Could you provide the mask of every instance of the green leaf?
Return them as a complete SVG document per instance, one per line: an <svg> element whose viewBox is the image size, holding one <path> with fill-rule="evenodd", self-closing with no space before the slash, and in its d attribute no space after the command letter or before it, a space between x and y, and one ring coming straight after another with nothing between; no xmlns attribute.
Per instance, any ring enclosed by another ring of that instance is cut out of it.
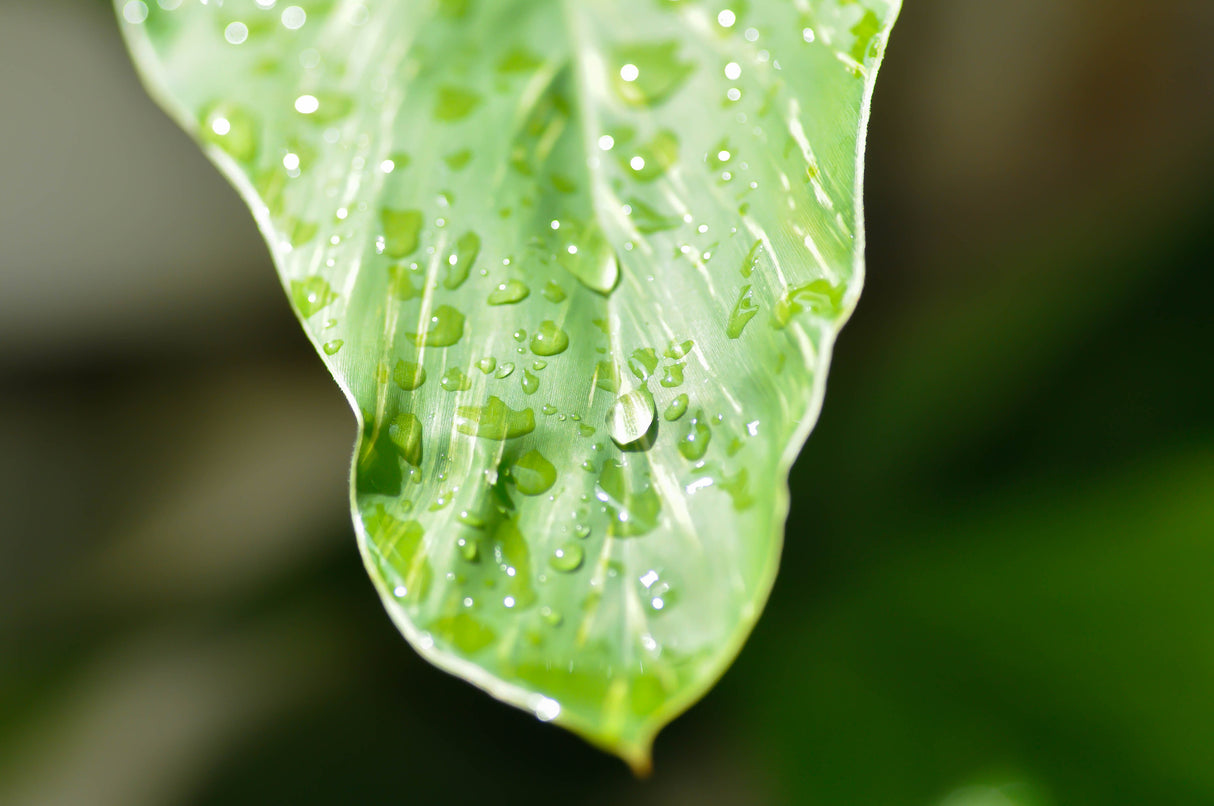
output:
<svg viewBox="0 0 1214 806"><path fill-rule="evenodd" d="M328 0L195 2L116 0L125 35L150 90L237 186L258 219L296 312L361 421L352 477L354 519L365 564L400 631L425 657L509 702L573 729L644 769L656 731L703 694L729 665L752 628L774 580L788 505L786 473L818 414L833 339L857 300L862 276L861 166L869 98L898 0L777 0L732 4L676 0L380 0L365 5Z"/></svg>

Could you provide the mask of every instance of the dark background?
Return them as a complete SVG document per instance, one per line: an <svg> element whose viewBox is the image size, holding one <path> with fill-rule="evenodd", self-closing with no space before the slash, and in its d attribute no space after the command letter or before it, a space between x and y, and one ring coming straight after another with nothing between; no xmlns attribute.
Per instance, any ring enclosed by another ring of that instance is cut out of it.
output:
<svg viewBox="0 0 1214 806"><path fill-rule="evenodd" d="M0 0L0 802L17 804L558 803L1004 806L1214 804L1214 105L1214 3L1128 0L907 0L878 85L868 145L868 289L840 341L822 419L792 473L793 503L781 576L754 636L720 686L658 738L653 778L638 783L620 762L431 668L412 652L384 614L358 560L345 500L354 419L291 315L258 234L235 194L141 92L108 5L97 0Z"/></svg>

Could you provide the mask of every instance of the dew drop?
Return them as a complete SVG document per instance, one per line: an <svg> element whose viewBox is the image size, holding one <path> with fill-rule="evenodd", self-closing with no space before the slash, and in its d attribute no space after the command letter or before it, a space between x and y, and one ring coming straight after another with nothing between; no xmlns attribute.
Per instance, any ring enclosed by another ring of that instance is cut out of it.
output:
<svg viewBox="0 0 1214 806"><path fill-rule="evenodd" d="M680 394L674 398L665 410L663 416L668 421L675 421L682 417L688 408L689 402L689 398L687 394Z"/></svg>
<svg viewBox="0 0 1214 806"><path fill-rule="evenodd" d="M450 367L439 382L444 390L453 392L470 390L472 384L471 380L459 367Z"/></svg>
<svg viewBox="0 0 1214 806"><path fill-rule="evenodd" d="M498 284L488 297L488 304L496 306L512 304L516 304L529 296L530 290L527 285L515 278Z"/></svg>
<svg viewBox="0 0 1214 806"><path fill-rule="evenodd" d="M526 395L533 395L539 390L540 384L540 379L529 370L525 369L521 381L521 387Z"/></svg>
<svg viewBox="0 0 1214 806"><path fill-rule="evenodd" d="M554 550L549 560L549 564L554 570L565 573L576 571L582 565L584 558L584 550L578 543L566 543Z"/></svg>
<svg viewBox="0 0 1214 806"><path fill-rule="evenodd" d="M641 387L618 397L613 403L606 416L606 423L609 435L617 444L622 446L635 443L647 434L654 422L655 406L652 396L647 389Z"/></svg>
<svg viewBox="0 0 1214 806"><path fill-rule="evenodd" d="M532 337L530 345L531 351L537 355L548 357L563 353L569 346L569 336L551 320L545 320L540 326Z"/></svg>

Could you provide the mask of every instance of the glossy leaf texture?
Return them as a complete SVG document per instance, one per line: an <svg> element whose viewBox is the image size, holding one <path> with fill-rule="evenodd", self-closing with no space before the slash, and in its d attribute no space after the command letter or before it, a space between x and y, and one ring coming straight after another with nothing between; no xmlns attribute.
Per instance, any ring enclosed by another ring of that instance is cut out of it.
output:
<svg viewBox="0 0 1214 806"><path fill-rule="evenodd" d="M870 94L898 0L224 0L116 0L124 32L149 89L238 187L262 228L295 311L358 415L361 433L352 469L352 505L364 562L396 624L422 655L504 700L566 726L643 769L657 730L706 692L735 657L766 601L776 572L788 504L786 476L818 413L833 339L856 301L862 278L861 158Z"/></svg>

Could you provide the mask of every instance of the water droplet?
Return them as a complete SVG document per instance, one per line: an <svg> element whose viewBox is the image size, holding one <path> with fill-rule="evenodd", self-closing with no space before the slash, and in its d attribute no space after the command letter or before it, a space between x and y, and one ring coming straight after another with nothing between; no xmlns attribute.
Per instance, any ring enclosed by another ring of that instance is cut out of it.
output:
<svg viewBox="0 0 1214 806"><path fill-rule="evenodd" d="M611 77L612 84L620 98L627 103L636 106L646 106L659 104L680 88L695 68L694 63L681 60L678 53L679 44L676 40L667 42L636 44L618 48L613 55L615 64L620 65Z"/></svg>
<svg viewBox="0 0 1214 806"><path fill-rule="evenodd" d="M534 414L532 409L513 410L496 396L490 396L485 406L481 407L460 406L457 410L456 428L461 433L494 440L503 440L516 438L531 433L535 428Z"/></svg>
<svg viewBox="0 0 1214 806"><path fill-rule="evenodd" d="M479 562L479 548L478 541L474 539L460 538L457 542L457 546L463 559L468 562Z"/></svg>
<svg viewBox="0 0 1214 806"><path fill-rule="evenodd" d="M513 372L515 368L515 364L511 362L505 362L499 366L495 374L495 378L502 379L509 377Z"/></svg>
<svg viewBox="0 0 1214 806"><path fill-rule="evenodd" d="M675 363L664 368L664 376L660 382L661 386L671 388L681 386L684 381L684 365L680 363Z"/></svg>
<svg viewBox="0 0 1214 806"><path fill-rule="evenodd" d="M443 157L444 161L452 171L460 171L470 162L473 156L473 152L468 149L464 149L448 154Z"/></svg>
<svg viewBox="0 0 1214 806"><path fill-rule="evenodd" d="M665 355L670 358L676 360L683 358L694 348L694 342L691 340L686 340L682 342L672 341L665 351Z"/></svg>
<svg viewBox="0 0 1214 806"><path fill-rule="evenodd" d="M496 359L493 357L486 357L481 359L477 363L477 368L485 374L489 374L494 371L497 365Z"/></svg>
<svg viewBox="0 0 1214 806"><path fill-rule="evenodd" d="M558 475L555 466L544 457L538 450L533 449L522 456L510 466L510 476L519 491L525 495L534 496L540 495L548 491L554 484Z"/></svg>
<svg viewBox="0 0 1214 806"><path fill-rule="evenodd" d="M667 421L677 421L686 411L689 404L689 398L687 394L680 394L672 400L666 409L663 415Z"/></svg>
<svg viewBox="0 0 1214 806"><path fill-rule="evenodd" d="M601 361L596 364L595 381L595 385L599 388L612 393L616 393L620 385L620 375L619 370L614 362L606 361Z"/></svg>
<svg viewBox="0 0 1214 806"><path fill-rule="evenodd" d="M711 437L711 433L707 425L702 422L704 413L698 412L690 421L684 437L678 441L678 450L683 457L690 461L697 461L703 458L708 448Z"/></svg>
<svg viewBox="0 0 1214 806"><path fill-rule="evenodd" d="M441 616L430 625L433 633L462 652L468 654L474 653L491 645L496 639L495 632L465 611L454 615Z"/></svg>
<svg viewBox="0 0 1214 806"><path fill-rule="evenodd" d="M452 122L460 120L469 115L481 102L481 96L475 92L466 89L446 85L439 86L433 114L437 120L445 122Z"/></svg>
<svg viewBox="0 0 1214 806"><path fill-rule="evenodd" d="M389 425L388 432L389 439L404 459L411 465L415 467L420 467L422 459L423 443L423 430L419 419L412 413L403 413L396 416Z"/></svg>
<svg viewBox="0 0 1214 806"><path fill-rule="evenodd" d="M465 324L465 317L461 312L447 305L441 305L434 309L433 313L429 320L429 327L424 334L409 334L417 346L447 347L457 343L462 337Z"/></svg>
<svg viewBox="0 0 1214 806"><path fill-rule="evenodd" d="M539 720L543 722L549 722L555 719L559 716L561 709L560 703L553 699L546 697L542 697L538 700L533 712Z"/></svg>
<svg viewBox="0 0 1214 806"><path fill-rule="evenodd" d="M554 303L559 303L565 300L567 296L563 289L553 281L549 281L546 285L542 293L545 298Z"/></svg>
<svg viewBox="0 0 1214 806"><path fill-rule="evenodd" d="M520 382L523 390L526 395L531 395L537 392L540 387L540 381L538 377L533 374L530 370L524 369L523 377Z"/></svg>
<svg viewBox="0 0 1214 806"><path fill-rule="evenodd" d="M581 566L584 559L584 551L578 543L566 543L555 549L549 560L550 566L557 571L567 573L575 571Z"/></svg>
<svg viewBox="0 0 1214 806"><path fill-rule="evenodd" d="M550 416L556 414L558 410L554 405L550 404L545 404L540 411L547 416Z"/></svg>
<svg viewBox="0 0 1214 806"><path fill-rule="evenodd" d="M565 351L569 344L569 336L551 320L545 320L540 326L532 338L530 345L531 351L537 355L548 357L556 355Z"/></svg>
<svg viewBox="0 0 1214 806"><path fill-rule="evenodd" d="M741 289L735 306L729 317L726 329L727 334L730 339L736 339L740 337L744 329L751 319L757 314L759 309L753 302L751 298L751 285L745 285Z"/></svg>
<svg viewBox="0 0 1214 806"><path fill-rule="evenodd" d="M629 367L634 376L643 381L652 375L657 368L659 361L656 351L652 348L642 348L634 351L629 361Z"/></svg>
<svg viewBox="0 0 1214 806"><path fill-rule="evenodd" d="M642 182L650 182L665 174L668 169L678 162L679 142L677 137L671 130L661 130L647 143L638 147L634 153L627 160L627 165L631 170L633 177Z"/></svg>
<svg viewBox="0 0 1214 806"><path fill-rule="evenodd" d="M618 397L609 410L606 417L608 433L617 444L624 446L638 441L648 433L654 421L655 406L652 396L646 388L642 387Z"/></svg>
<svg viewBox="0 0 1214 806"><path fill-rule="evenodd" d="M453 392L469 390L472 386L471 380L459 367L451 367L443 374L440 384L444 390Z"/></svg>
<svg viewBox="0 0 1214 806"><path fill-rule="evenodd" d="M604 464L596 485L595 497L606 506L610 519L608 530L609 535L623 537L644 535L657 527L661 509L661 500L648 481L634 468L627 467L619 461L608 459Z"/></svg>
<svg viewBox="0 0 1214 806"><path fill-rule="evenodd" d="M793 317L803 310L802 303L815 315L832 319L840 315L842 308L843 287L834 287L826 279L820 279L788 290L777 303L773 310L773 315L777 329L786 327Z"/></svg>
<svg viewBox="0 0 1214 806"><path fill-rule="evenodd" d="M446 276L443 281L443 286L450 290L458 289L467 279L473 267L481 249L481 240L476 233L470 231L465 233L457 240L454 250L448 258Z"/></svg>
<svg viewBox="0 0 1214 806"><path fill-rule="evenodd" d="M392 376L395 383L402 389L406 391L413 391L425 383L426 377L426 372L423 366L419 364L402 360L398 360L394 368Z"/></svg>
<svg viewBox="0 0 1214 806"><path fill-rule="evenodd" d="M325 354L331 356L335 355L341 348L344 344L344 340L340 339L337 339L325 342L322 348Z"/></svg>
<svg viewBox="0 0 1214 806"><path fill-rule="evenodd" d="M205 143L217 146L239 161L250 162L255 158L258 148L258 137L253 117L242 108L226 103L220 103L207 107L202 113L199 137Z"/></svg>
<svg viewBox="0 0 1214 806"><path fill-rule="evenodd" d="M386 208L381 211L381 222L383 226L385 243L385 252L390 258L401 259L415 252L419 245L419 237L423 219L421 210L395 210Z"/></svg>
<svg viewBox="0 0 1214 806"><path fill-rule="evenodd" d="M568 241L573 241L556 251L557 262L584 285L594 291L604 295L610 294L619 281L619 267L614 249L597 223L591 221L580 224L571 223L567 233Z"/></svg>
<svg viewBox="0 0 1214 806"><path fill-rule="evenodd" d="M326 279L318 275L313 275L297 281L293 279L290 284L292 303L303 318L308 318L330 304L338 298L338 294L334 292Z"/></svg>
<svg viewBox="0 0 1214 806"><path fill-rule="evenodd" d="M740 274L745 278L749 278L757 267L762 256L764 248L761 240L756 240L745 257L740 268Z"/></svg>
<svg viewBox="0 0 1214 806"><path fill-rule="evenodd" d="M496 306L518 303L529 296L530 290L527 285L515 278L501 283L491 292L488 298L488 304Z"/></svg>

